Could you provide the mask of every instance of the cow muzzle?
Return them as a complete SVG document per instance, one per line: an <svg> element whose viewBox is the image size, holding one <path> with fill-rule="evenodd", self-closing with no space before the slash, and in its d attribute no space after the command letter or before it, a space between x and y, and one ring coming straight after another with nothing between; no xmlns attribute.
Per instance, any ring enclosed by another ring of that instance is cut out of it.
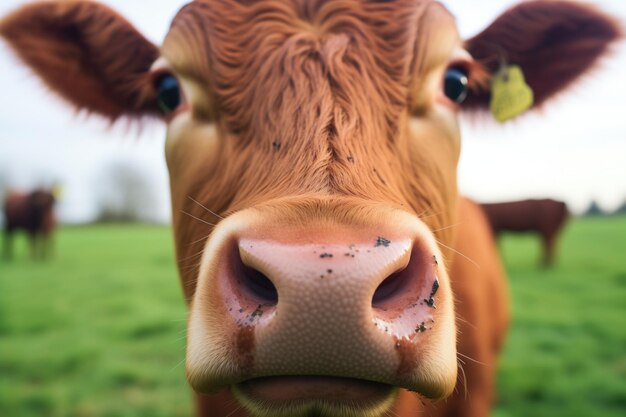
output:
<svg viewBox="0 0 626 417"><path fill-rule="evenodd" d="M391 404L398 387L415 391L429 398L443 398L451 392L456 382L456 355L453 305L449 282L436 241L425 225L413 216L393 212L393 218L367 225L339 224L327 221L313 223L280 225L279 220L238 214L221 223L207 244L190 313L187 359L188 378L193 387L200 392L209 392L231 387L243 405L257 415L264 415L258 410L290 410L286 415L305 415L315 409L357 409L385 411ZM347 415L325 411L322 415Z"/></svg>

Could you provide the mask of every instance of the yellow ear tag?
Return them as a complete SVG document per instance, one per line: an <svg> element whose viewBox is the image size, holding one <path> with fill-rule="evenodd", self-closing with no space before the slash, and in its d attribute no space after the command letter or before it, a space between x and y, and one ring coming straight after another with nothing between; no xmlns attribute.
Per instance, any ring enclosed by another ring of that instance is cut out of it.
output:
<svg viewBox="0 0 626 417"><path fill-rule="evenodd" d="M61 196L63 191L60 185L54 185L51 191L53 196L55 199L59 199Z"/></svg>
<svg viewBox="0 0 626 417"><path fill-rule="evenodd" d="M490 104L490 109L495 119L500 122L504 122L518 116L533 106L534 96L532 89L526 84L523 72L519 66L511 65L505 65L495 74L492 80L492 94Z"/></svg>

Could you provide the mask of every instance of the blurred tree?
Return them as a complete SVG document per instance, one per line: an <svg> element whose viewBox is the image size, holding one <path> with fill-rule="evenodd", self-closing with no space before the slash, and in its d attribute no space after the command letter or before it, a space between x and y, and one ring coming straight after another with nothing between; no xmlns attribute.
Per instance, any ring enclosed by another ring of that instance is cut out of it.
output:
<svg viewBox="0 0 626 417"><path fill-rule="evenodd" d="M96 198L98 211L95 222L154 222L157 218L155 211L158 199L146 173L132 163L124 161L115 161L106 167L98 177L96 188L98 194Z"/></svg>
<svg viewBox="0 0 626 417"><path fill-rule="evenodd" d="M589 206L585 211L582 215L586 217L595 216L602 216L607 214L604 211L595 200L592 200Z"/></svg>

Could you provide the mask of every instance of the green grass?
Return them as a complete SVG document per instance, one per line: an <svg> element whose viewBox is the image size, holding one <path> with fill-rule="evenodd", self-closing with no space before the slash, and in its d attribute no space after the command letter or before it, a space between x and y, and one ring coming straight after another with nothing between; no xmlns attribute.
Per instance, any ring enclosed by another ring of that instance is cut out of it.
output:
<svg viewBox="0 0 626 417"><path fill-rule="evenodd" d="M510 289L513 301L512 312L513 320L499 371L499 401L496 416L520 416L614 417L626 415L626 217L577 219L570 223L561 239L557 265L548 271L537 267L540 247L538 239L532 236L505 236L501 245L510 280Z"/></svg>
<svg viewBox="0 0 626 417"><path fill-rule="evenodd" d="M26 242L16 242L17 259L9 265L0 263L0 416L13 417L41 416L60 417L190 416L192 408L181 361L184 356L185 307L175 271L170 230L164 227L128 226L65 228L56 235L56 259L47 263L33 263L27 260Z"/></svg>
<svg viewBox="0 0 626 417"><path fill-rule="evenodd" d="M34 263L27 260L26 241L17 241L16 260L9 264L0 262L0 417L128 417L132 416L173 417L192 415L191 395L185 381L183 364L184 350L185 307L175 271L170 230L164 227L134 226L96 226L63 229L56 235L56 259L46 263ZM508 271L513 302L513 320L499 370L499 397L494 416L501 417L608 417L625 415L626 406L626 217L575 220L568 226L561 242L557 267L548 270L538 269L539 245L533 236L504 236L502 248Z"/></svg>

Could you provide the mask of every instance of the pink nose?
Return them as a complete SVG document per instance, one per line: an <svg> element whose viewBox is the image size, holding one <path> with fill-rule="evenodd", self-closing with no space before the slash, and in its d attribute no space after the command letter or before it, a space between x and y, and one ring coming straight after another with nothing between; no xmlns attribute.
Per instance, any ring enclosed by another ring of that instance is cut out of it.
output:
<svg viewBox="0 0 626 417"><path fill-rule="evenodd" d="M426 308L435 308L434 299L438 285L433 268L437 263L433 254L425 254L419 246L413 250L413 242L409 239L391 241L383 237L377 237L369 242L326 245L320 244L305 244L295 245L263 240L241 239L238 245L238 255L233 256L231 269L221 277L230 281L228 286L232 292L228 302L237 307L255 307L256 314L269 316L280 307L286 309L292 306L297 310L306 309L311 313L322 309L332 315L338 314L348 304L350 309L341 313L368 314L376 321L393 325L395 335L404 336L415 329L405 321L394 323L393 318L400 316L416 302ZM417 299L417 294L424 294L424 299Z"/></svg>
<svg viewBox="0 0 626 417"><path fill-rule="evenodd" d="M328 375L384 381L402 379L402 374L411 372L415 366L420 334L434 327L439 282L436 257L426 244L416 239L394 239L375 235L363 241L330 244L274 241L241 237L218 267L217 277L222 299L239 332L236 344L240 366L255 376L276 375Z"/></svg>

